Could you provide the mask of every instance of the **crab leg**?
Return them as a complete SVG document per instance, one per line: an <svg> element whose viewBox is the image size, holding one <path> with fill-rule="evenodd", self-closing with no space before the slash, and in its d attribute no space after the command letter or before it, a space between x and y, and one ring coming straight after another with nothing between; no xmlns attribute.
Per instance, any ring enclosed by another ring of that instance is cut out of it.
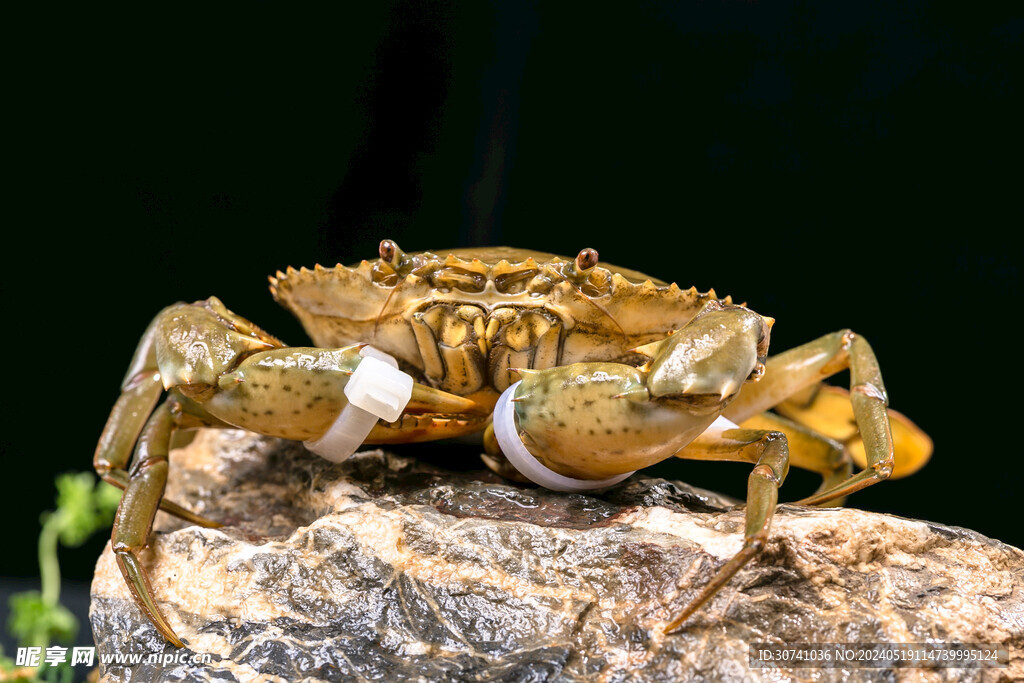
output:
<svg viewBox="0 0 1024 683"><path fill-rule="evenodd" d="M764 547L772 518L777 504L778 490L787 475L789 467L789 451L785 434L778 431L747 429L733 429L717 434L700 436L679 453L677 457L708 460L736 460L756 463L748 479L744 541L740 551L724 565L664 630L667 634L675 631L695 612L721 589L728 581Z"/></svg>
<svg viewBox="0 0 1024 683"><path fill-rule="evenodd" d="M93 463L96 471L104 480L108 480L108 472L115 469L123 470L130 458L132 449L163 390L155 350L158 323L163 311L151 322L141 338L122 384L122 391L107 421L95 451Z"/></svg>
<svg viewBox="0 0 1024 683"><path fill-rule="evenodd" d="M146 546L158 506L188 521L207 527L221 527L219 523L207 520L163 498L167 480L169 454L171 439L176 429L201 427L232 427L211 416L196 402L172 390L165 402L150 415L138 440L130 473L113 469L110 474L117 474L118 478L112 482L125 490L115 518L111 542L115 558L135 603L167 640L178 647L185 647L162 616L152 599L152 587L137 553Z"/></svg>
<svg viewBox="0 0 1024 683"><path fill-rule="evenodd" d="M118 509L112 533L112 548L118 565L135 602L163 636L178 648L185 646L164 619L151 598L152 590L148 577L138 557L139 552L145 547L167 480L169 443L173 429L173 416L169 404L164 403L151 414L138 441L128 483Z"/></svg>
<svg viewBox="0 0 1024 683"><path fill-rule="evenodd" d="M823 477L823 481L815 494L829 489L847 480L853 473L853 459L850 452L841 442L823 435L803 425L766 411L744 421L740 426L745 429L757 429L781 432L785 434L789 446L791 466L817 473ZM824 505L837 506L842 504L843 498L830 500ZM687 448L678 457L692 459Z"/></svg>
<svg viewBox="0 0 1024 683"><path fill-rule="evenodd" d="M821 504L846 495L889 477L892 472L894 462L893 439L886 409L888 401L875 355L865 339L849 330L844 330L823 337L768 359L764 376L761 381L745 389L722 413L734 422L741 422L781 402L788 397L826 377L848 368L851 374L851 405L865 449L867 468L847 479L798 502L807 505Z"/></svg>
<svg viewBox="0 0 1024 683"><path fill-rule="evenodd" d="M790 466L811 471L822 475L823 481L817 492L825 491L847 480L852 475L853 459L843 443L818 433L805 426L769 412L764 412L747 419L740 425L741 429L779 432L785 435L789 450ZM730 449L720 446L711 448L707 440L710 436L706 434L674 455L679 458L694 460L732 460L744 462L752 462L744 450L735 451L735 457L730 457ZM842 505L842 499L834 499L826 504L836 506Z"/></svg>
<svg viewBox="0 0 1024 683"><path fill-rule="evenodd" d="M158 369L155 348L157 325L162 312L150 324L141 339L122 385L122 392L114 406L102 433L94 455L93 464L95 470L103 480L123 490L128 486L129 476L125 469L137 440L163 391L160 373ZM165 511L189 522L207 527L220 527L219 523L204 518L169 500L160 500L160 507Z"/></svg>
<svg viewBox="0 0 1024 683"><path fill-rule="evenodd" d="M843 443L857 465L862 468L867 466L863 443L860 439L848 391L840 387L819 384L815 384L799 392L773 408L775 412L818 433ZM893 441L895 460L891 478L895 479L911 475L925 465L930 457L933 447L931 439L906 416L890 408L888 412Z"/></svg>

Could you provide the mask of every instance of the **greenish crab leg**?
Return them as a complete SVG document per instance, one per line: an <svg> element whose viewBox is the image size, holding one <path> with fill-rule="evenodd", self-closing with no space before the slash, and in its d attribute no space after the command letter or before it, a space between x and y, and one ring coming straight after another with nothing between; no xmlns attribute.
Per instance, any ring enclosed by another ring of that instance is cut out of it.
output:
<svg viewBox="0 0 1024 683"><path fill-rule="evenodd" d="M163 391L159 372L154 369L140 372L129 379L125 384L103 430L94 455L93 464L98 474L107 481L110 472L119 470L123 471L129 460L134 446L147 420ZM111 481L114 485L120 485L115 481Z"/></svg>
<svg viewBox="0 0 1024 683"><path fill-rule="evenodd" d="M731 429L716 435L701 435L676 456L689 459L744 461L756 464L748 478L744 540L741 550L724 565L663 631L668 634L674 632L693 614L712 597L746 564L763 549L778 500L778 490L787 475L789 467L789 451L785 434L778 431L747 429Z"/></svg>
<svg viewBox="0 0 1024 683"><path fill-rule="evenodd" d="M735 422L741 422L780 403L793 394L835 373L848 368L851 375L850 398L860 435L864 443L867 468L843 481L798 502L804 505L818 505L849 494L889 477L893 470L894 458L893 442L887 410L888 401L875 355L865 338L844 329L769 358L761 381L748 387L723 411L723 415Z"/></svg>
<svg viewBox="0 0 1024 683"><path fill-rule="evenodd" d="M221 528L222 524L199 515L176 503L167 499L160 499L159 508L163 511L187 522L207 528ZM130 481L128 473L122 470L113 470L104 476L103 480L117 487L123 491L127 489Z"/></svg>
<svg viewBox="0 0 1024 683"><path fill-rule="evenodd" d="M173 416L169 405L165 402L151 414L138 441L130 473L130 480L119 505L114 524L111 543L115 558L135 603L167 640L178 647L185 647L152 601L152 587L137 555L145 546L166 485L168 468L168 448L173 428Z"/></svg>
<svg viewBox="0 0 1024 683"><path fill-rule="evenodd" d="M150 323L141 337L121 387L121 393L112 410L99 440L94 456L93 465L98 474L106 480L109 472L116 469L123 470L128 462L137 439L163 391L156 355L156 341L158 322L163 310Z"/></svg>
<svg viewBox="0 0 1024 683"><path fill-rule="evenodd" d="M819 433L801 424L769 412L764 412L744 421L740 426L745 429L755 429L781 432L785 434L789 448L791 466L811 471L821 475L823 480L815 494L832 488L850 478L853 472L853 459L848 449L840 442ZM838 498L829 501L823 505L834 506L842 505L844 498ZM685 452L678 457L687 458Z"/></svg>

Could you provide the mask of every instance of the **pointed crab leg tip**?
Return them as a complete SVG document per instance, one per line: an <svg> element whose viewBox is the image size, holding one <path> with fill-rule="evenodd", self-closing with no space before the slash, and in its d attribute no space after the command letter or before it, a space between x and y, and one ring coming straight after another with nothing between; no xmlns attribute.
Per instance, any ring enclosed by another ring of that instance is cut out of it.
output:
<svg viewBox="0 0 1024 683"><path fill-rule="evenodd" d="M673 635L683 631L682 627L697 610L700 605L691 604L677 617L663 628L663 633L666 635Z"/></svg>
<svg viewBox="0 0 1024 683"><path fill-rule="evenodd" d="M677 635L683 630L682 625L681 623L677 625L671 625L663 630L663 634L667 636Z"/></svg>
<svg viewBox="0 0 1024 683"><path fill-rule="evenodd" d="M696 598L696 600L687 605L681 614L664 627L663 633L667 635L672 635L678 633L683 630L682 628L686 623L705 603L711 597L706 588L704 593Z"/></svg>
<svg viewBox="0 0 1024 683"><path fill-rule="evenodd" d="M185 648L184 644L163 617L150 596L149 582L143 569L137 558L130 552L115 552L115 559L127 584L130 593L135 603L156 629L167 641L179 648Z"/></svg>

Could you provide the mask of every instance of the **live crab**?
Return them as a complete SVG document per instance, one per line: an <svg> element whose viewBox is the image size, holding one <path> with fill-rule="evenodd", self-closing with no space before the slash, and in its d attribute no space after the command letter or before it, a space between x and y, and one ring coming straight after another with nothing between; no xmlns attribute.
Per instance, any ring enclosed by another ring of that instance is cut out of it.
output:
<svg viewBox="0 0 1024 683"><path fill-rule="evenodd" d="M749 476L743 548L663 628L672 633L763 548L782 483L791 464L823 475L821 488L798 505L838 504L846 495L878 481L915 472L930 458L931 442L910 420L887 408L887 396L875 356L866 339L846 329L767 358L772 320L716 294L664 283L637 272L600 263L595 249L582 249L575 259L505 247L405 254L392 240L383 240L377 258L351 267L289 269L270 279L273 296L298 316L317 347L289 347L213 298L160 311L142 337L93 458L98 474L124 491L112 533L112 549L134 601L169 643L184 646L155 605L147 574L140 561L158 507L192 523L213 528L220 525L163 498L173 431L201 427L241 428L271 436L304 441L313 449L324 442L350 403L345 388L361 365L387 361L412 386L388 420L371 417L355 443L388 444L482 434L485 464L509 479L527 480L506 458L510 445L559 488L579 490L610 485L636 470L668 458L745 461L755 465ZM849 369L850 391L819 384L827 376ZM491 419L497 405L509 426L503 439Z"/></svg>

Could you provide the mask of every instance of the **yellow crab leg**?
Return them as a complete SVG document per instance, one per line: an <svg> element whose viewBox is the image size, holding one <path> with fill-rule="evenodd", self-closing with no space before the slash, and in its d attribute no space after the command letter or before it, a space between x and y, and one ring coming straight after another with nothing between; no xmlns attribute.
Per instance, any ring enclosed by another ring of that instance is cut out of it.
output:
<svg viewBox="0 0 1024 683"><path fill-rule="evenodd" d="M736 460L756 463L748 479L744 541L740 551L723 566L701 590L665 628L665 633L673 633L694 613L720 590L738 571L763 549L778 500L778 490L787 475L789 467L789 451L785 434L778 431L735 429L716 434L700 436L679 453L677 457L707 460Z"/></svg>
<svg viewBox="0 0 1024 683"><path fill-rule="evenodd" d="M844 443L858 467L863 468L868 465L864 445L859 436L850 398L849 392L841 387L816 384L787 399L773 408L775 412L828 437ZM893 441L895 460L891 479L901 478L913 474L927 463L933 450L933 443L928 435L903 414L889 407L888 412Z"/></svg>

